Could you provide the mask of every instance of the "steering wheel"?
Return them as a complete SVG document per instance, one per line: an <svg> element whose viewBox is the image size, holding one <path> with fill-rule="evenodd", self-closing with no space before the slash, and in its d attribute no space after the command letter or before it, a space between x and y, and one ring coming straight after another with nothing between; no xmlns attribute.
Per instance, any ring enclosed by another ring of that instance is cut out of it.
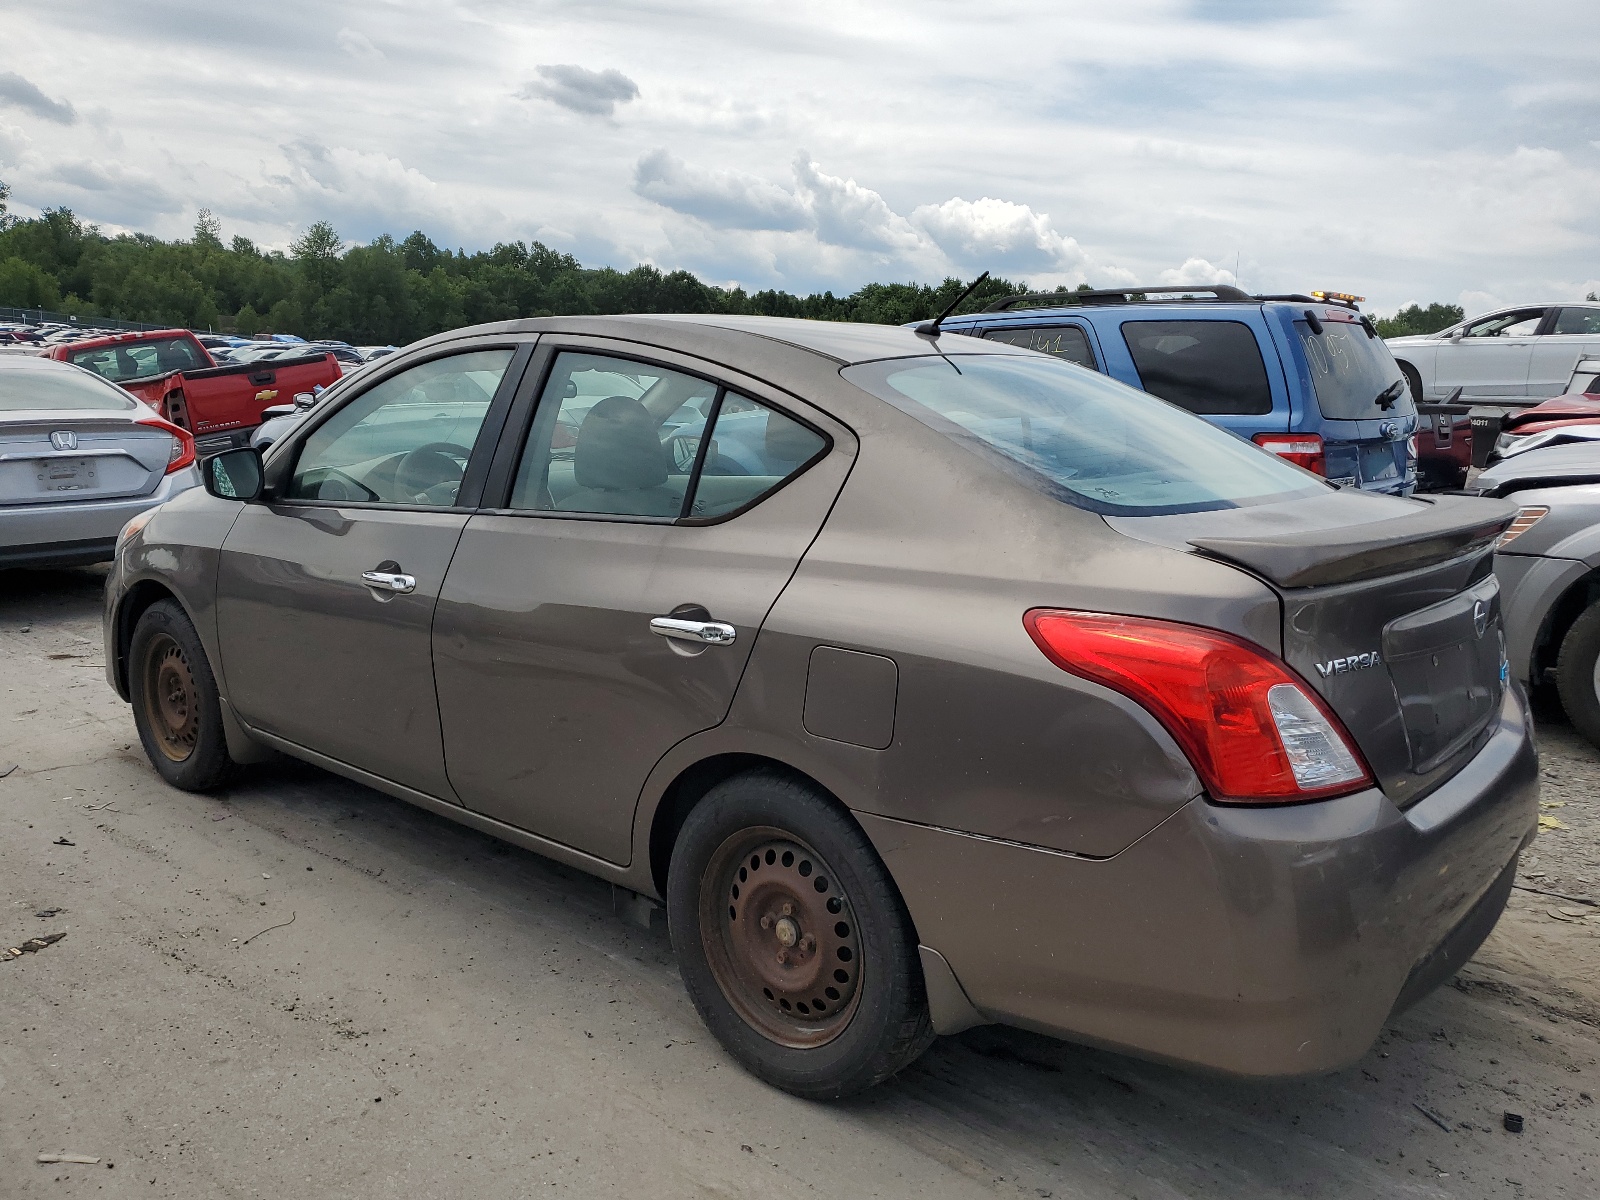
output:
<svg viewBox="0 0 1600 1200"><path fill-rule="evenodd" d="M421 496L435 486L445 483L459 483L463 477L465 464L470 456L470 449L453 443L435 442L416 447L404 455L396 467L394 479L397 490L408 496Z"/></svg>

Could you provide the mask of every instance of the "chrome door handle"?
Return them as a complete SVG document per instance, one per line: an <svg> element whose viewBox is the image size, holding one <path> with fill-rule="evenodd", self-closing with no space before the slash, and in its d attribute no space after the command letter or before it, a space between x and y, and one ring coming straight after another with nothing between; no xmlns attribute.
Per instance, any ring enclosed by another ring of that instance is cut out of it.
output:
<svg viewBox="0 0 1600 1200"><path fill-rule="evenodd" d="M406 574L374 570L362 572L362 580L369 587L400 594L408 594L414 592L416 585L415 577Z"/></svg>
<svg viewBox="0 0 1600 1200"><path fill-rule="evenodd" d="M731 625L717 621L685 619L673 617L653 617L649 623L650 631L664 637L707 645L732 645L736 638L736 629Z"/></svg>

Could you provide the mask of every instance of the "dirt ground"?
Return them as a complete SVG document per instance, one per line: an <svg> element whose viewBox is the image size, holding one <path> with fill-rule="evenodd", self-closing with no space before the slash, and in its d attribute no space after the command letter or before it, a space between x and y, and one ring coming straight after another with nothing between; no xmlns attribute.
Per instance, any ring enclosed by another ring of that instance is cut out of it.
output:
<svg viewBox="0 0 1600 1200"><path fill-rule="evenodd" d="M823 1196L1176 1197L1593 1197L1600 1193L1596 1095L1600 1090L1600 757L1548 712L1541 728L1547 828L1530 854L1506 919L1460 977L1396 1021L1360 1065L1331 1077L1270 1085L1219 1080L996 1028L941 1040L916 1066L864 1099L831 1107L796 1101L749 1078L712 1043L681 990L664 929L641 930L614 917L607 886L307 766L259 768L218 798L187 795L162 785L140 752L129 711L103 682L98 571L0 573L0 773L0 870L0 944L63 931L64 940L0 965L0 1196L226 1197ZM95 1165L38 1165L40 1152L100 1155ZM1522 1134L1501 1127L1507 1110L1525 1116Z"/></svg>

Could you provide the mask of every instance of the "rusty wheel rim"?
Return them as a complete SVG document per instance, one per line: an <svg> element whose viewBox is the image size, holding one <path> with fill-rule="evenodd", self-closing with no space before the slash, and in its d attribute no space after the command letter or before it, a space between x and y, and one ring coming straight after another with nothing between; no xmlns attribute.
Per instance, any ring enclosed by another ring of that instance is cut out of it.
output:
<svg viewBox="0 0 1600 1200"><path fill-rule="evenodd" d="M144 677L146 709L156 744L166 758L175 762L185 761L193 752L198 739L199 721L197 690L192 670L183 649L169 634L158 634L152 639L146 658Z"/></svg>
<svg viewBox="0 0 1600 1200"><path fill-rule="evenodd" d="M774 1042L795 1049L824 1045L841 1034L857 1011L864 965L856 919L849 899L828 864L816 851L785 831L766 827L748 829L727 839L714 853L702 877L699 906L703 946L713 975L727 1000L746 1023Z"/></svg>

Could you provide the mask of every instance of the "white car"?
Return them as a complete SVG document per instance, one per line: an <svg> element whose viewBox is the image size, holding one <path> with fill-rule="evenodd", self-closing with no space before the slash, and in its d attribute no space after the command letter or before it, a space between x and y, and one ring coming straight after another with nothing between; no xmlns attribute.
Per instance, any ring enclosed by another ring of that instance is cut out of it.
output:
<svg viewBox="0 0 1600 1200"><path fill-rule="evenodd" d="M1418 404L1444 401L1460 387L1462 403L1520 405L1554 397L1563 393L1580 358L1600 354L1600 303L1575 303L1511 307L1473 318L1436 334L1386 339L1405 376Z"/></svg>

